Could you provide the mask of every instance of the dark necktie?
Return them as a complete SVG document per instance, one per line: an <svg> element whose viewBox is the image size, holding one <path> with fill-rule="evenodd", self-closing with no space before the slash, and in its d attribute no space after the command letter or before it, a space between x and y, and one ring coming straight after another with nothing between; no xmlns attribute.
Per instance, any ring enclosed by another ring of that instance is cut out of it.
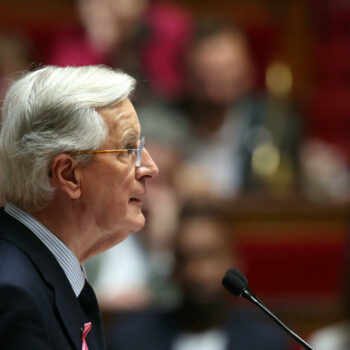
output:
<svg viewBox="0 0 350 350"><path fill-rule="evenodd" d="M106 349L103 331L102 320L95 293L89 283L85 280L85 285L78 298L81 306L87 318L87 321L90 321L92 323L92 327L90 333L87 338L89 346L89 339L91 339L91 334L95 340L95 341L98 346L98 350L104 350Z"/></svg>

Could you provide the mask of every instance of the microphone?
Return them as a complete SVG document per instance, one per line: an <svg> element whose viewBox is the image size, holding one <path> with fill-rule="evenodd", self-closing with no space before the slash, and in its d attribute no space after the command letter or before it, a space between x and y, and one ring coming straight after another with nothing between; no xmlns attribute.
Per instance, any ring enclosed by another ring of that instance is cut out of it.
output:
<svg viewBox="0 0 350 350"><path fill-rule="evenodd" d="M281 327L299 343L304 348L308 350L315 350L306 342L294 332L291 330L269 310L248 287L248 280L238 269L232 268L227 271L225 276L222 281L223 286L230 292L237 297L241 297L241 296L245 298L257 306L262 310L273 320Z"/></svg>

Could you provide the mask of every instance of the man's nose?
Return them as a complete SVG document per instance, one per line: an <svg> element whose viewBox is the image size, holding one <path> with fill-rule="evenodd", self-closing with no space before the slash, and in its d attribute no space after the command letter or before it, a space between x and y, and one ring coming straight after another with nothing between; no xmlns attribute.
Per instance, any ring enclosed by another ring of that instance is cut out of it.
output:
<svg viewBox="0 0 350 350"><path fill-rule="evenodd" d="M144 148L142 154L141 162L140 166L136 168L136 177L139 179L145 177L150 178L154 178L158 175L159 171L158 167L149 153L146 148Z"/></svg>

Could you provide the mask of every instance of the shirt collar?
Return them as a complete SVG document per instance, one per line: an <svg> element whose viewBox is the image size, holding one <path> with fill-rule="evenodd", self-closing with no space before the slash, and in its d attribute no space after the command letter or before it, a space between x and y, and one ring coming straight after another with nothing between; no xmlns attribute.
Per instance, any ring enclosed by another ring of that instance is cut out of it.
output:
<svg viewBox="0 0 350 350"><path fill-rule="evenodd" d="M84 267L79 262L77 258L74 254L62 241L31 215L10 202L5 205L5 212L13 217L32 231L43 243L50 251L52 253L63 270L76 296L78 297L82 290L86 279L86 275Z"/></svg>

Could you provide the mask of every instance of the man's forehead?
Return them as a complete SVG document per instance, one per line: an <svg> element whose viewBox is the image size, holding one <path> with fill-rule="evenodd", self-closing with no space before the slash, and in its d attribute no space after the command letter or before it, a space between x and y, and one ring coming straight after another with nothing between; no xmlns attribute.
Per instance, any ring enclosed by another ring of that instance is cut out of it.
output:
<svg viewBox="0 0 350 350"><path fill-rule="evenodd" d="M104 119L109 128L109 132L117 132L121 135L131 135L127 137L133 138L134 137L138 138L140 131L140 126L135 109L131 103L128 99L127 99L114 106L102 109L99 111L101 115Z"/></svg>
<svg viewBox="0 0 350 350"><path fill-rule="evenodd" d="M124 118L133 117L133 114L136 113L129 99L125 99L117 104L109 107L105 107L98 110L98 111L103 118L107 121L111 122L118 122L118 120Z"/></svg>

